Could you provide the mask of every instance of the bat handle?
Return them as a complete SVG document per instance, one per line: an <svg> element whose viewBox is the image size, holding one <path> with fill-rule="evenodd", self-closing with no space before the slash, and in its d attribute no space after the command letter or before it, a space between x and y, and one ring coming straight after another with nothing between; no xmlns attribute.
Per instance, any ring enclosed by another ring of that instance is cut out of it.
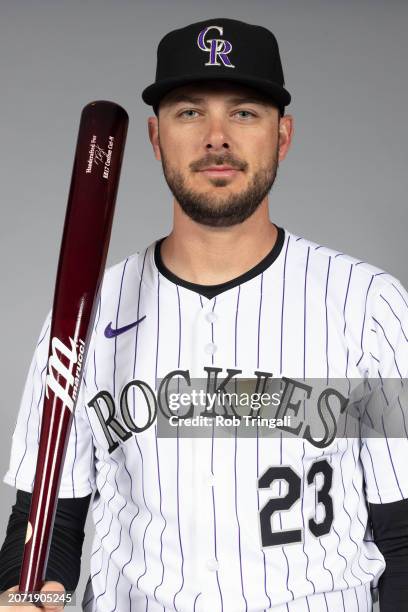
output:
<svg viewBox="0 0 408 612"><path fill-rule="evenodd" d="M19 592L27 592L40 591L44 583L49 551L58 499L58 493L64 460L72 421L73 413L58 400L54 400L52 409L44 411L41 428L36 474L32 496L20 573ZM44 438L44 444L40 443Z"/></svg>

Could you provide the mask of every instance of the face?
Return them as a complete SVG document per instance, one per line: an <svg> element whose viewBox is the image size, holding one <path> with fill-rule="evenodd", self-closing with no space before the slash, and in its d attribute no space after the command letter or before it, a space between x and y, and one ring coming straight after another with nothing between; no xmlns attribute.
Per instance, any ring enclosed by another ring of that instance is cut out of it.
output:
<svg viewBox="0 0 408 612"><path fill-rule="evenodd" d="M224 82L212 82L181 87L171 91L160 103L159 118L149 117L149 134L157 159L161 161L166 181L176 200L187 215L198 223L215 227L228 227L242 222L254 213L267 196L274 182L279 162L284 156L289 145L292 118L285 116L279 120L279 112L277 108L253 89Z"/></svg>

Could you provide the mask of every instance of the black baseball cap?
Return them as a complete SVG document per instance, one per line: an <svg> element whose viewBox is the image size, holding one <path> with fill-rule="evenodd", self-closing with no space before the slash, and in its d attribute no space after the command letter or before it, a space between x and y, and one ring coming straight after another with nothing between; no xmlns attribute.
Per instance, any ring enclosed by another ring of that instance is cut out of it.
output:
<svg viewBox="0 0 408 612"><path fill-rule="evenodd" d="M159 43L157 51L156 81L142 91L142 98L145 103L152 106L156 115L160 100L171 90L191 83L208 80L222 80L234 82L256 89L276 104L283 115L285 106L291 102L291 96L284 86L284 77L277 40L273 33L264 27L228 18L220 18L201 21L170 32L163 37Z"/></svg>

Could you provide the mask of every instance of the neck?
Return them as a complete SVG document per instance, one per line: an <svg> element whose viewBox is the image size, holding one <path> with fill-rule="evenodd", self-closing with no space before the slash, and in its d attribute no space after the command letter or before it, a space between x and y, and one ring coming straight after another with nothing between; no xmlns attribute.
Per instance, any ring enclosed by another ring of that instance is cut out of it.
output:
<svg viewBox="0 0 408 612"><path fill-rule="evenodd" d="M270 221L268 211L268 202L266 198L254 213L244 222L231 227L222 228L205 226L192 221L182 210L177 202L174 203L174 222L172 231L161 244L161 255L164 265L174 274L186 281L198 284L207 285L219 284L235 278L249 270L264 258L272 250L277 238L277 230L274 224Z"/></svg>

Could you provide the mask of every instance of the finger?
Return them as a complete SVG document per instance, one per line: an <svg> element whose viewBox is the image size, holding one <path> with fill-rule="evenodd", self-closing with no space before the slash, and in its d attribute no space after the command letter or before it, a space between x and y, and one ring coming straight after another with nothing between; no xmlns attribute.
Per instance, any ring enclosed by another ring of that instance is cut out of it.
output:
<svg viewBox="0 0 408 612"><path fill-rule="evenodd" d="M47 581L41 589L40 593L65 593L65 587L60 583L56 581ZM43 604L43 608L44 612L62 612L65 606L58 601L57 597L55 602L47 602Z"/></svg>

